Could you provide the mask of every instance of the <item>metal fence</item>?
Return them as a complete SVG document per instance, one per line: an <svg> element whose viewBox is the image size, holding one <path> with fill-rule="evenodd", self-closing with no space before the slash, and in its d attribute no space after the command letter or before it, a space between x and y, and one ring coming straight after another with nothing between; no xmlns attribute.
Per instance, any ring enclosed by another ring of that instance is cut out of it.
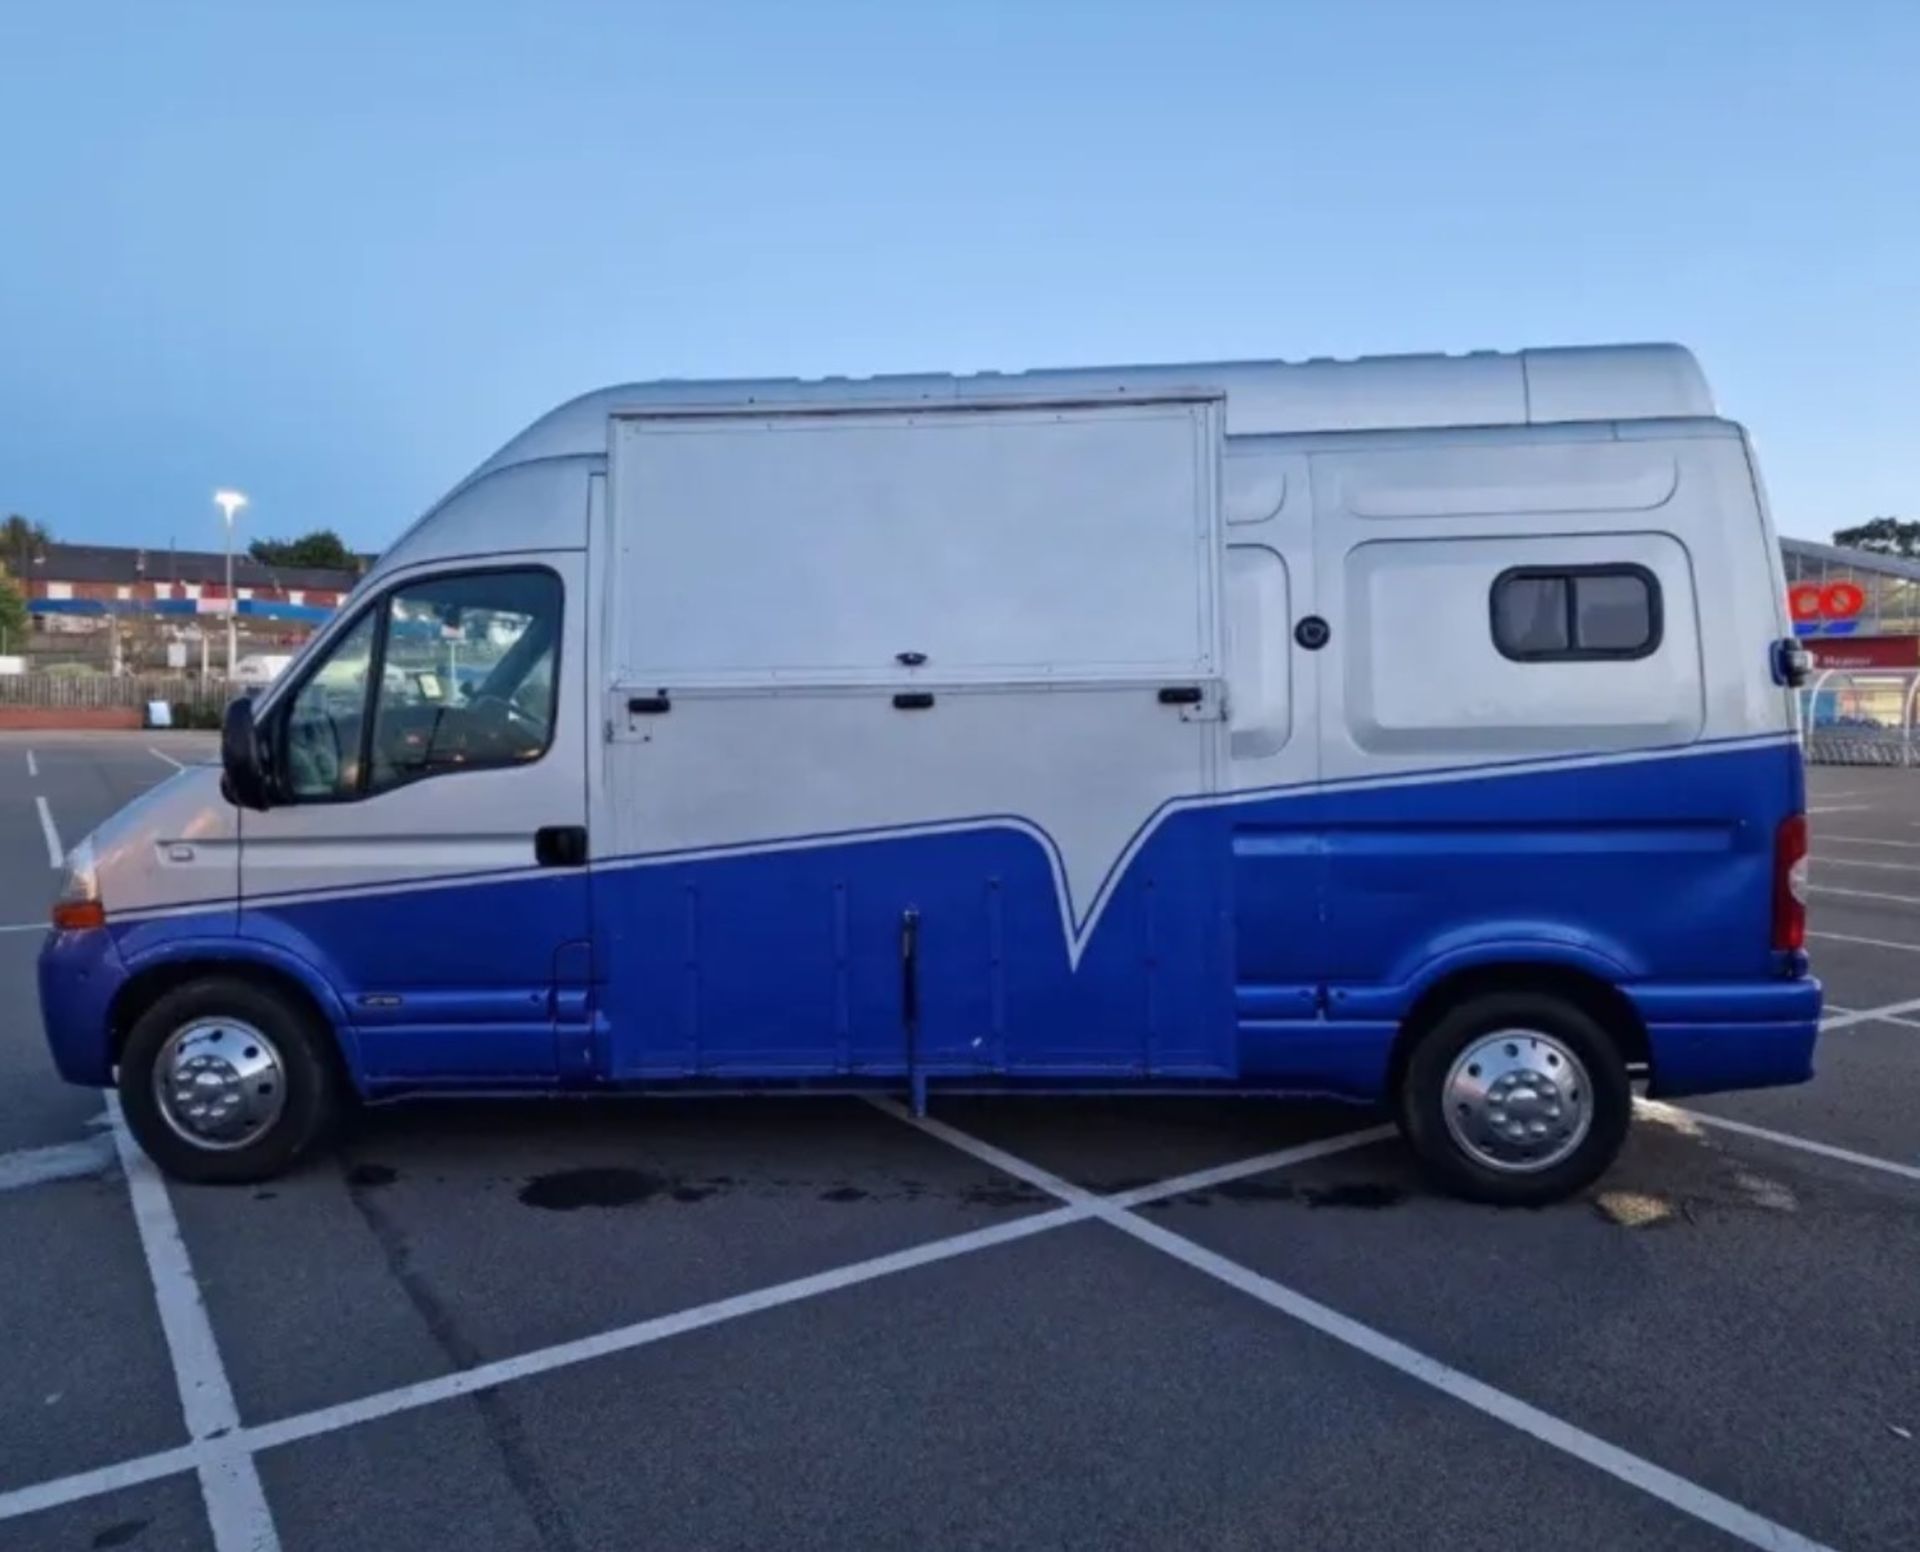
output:
<svg viewBox="0 0 1920 1552"><path fill-rule="evenodd" d="M29 673L0 676L0 705L58 709L88 709L142 707L153 701L211 711L221 710L234 694L223 679L201 679L183 676Z"/></svg>
<svg viewBox="0 0 1920 1552"><path fill-rule="evenodd" d="M1869 765L1911 767L1920 761L1911 730L1856 728L1827 724L1809 729L1805 742L1807 763L1819 765Z"/></svg>

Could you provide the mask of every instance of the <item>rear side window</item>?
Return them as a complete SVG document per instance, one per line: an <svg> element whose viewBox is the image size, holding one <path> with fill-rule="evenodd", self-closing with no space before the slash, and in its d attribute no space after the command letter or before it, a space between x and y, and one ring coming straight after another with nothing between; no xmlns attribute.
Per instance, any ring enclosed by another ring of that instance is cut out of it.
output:
<svg viewBox="0 0 1920 1552"><path fill-rule="evenodd" d="M1587 660L1630 660L1648 656L1659 647L1662 625L1659 580L1643 566L1624 565L1510 568L1495 579L1491 592L1491 627L1496 648L1509 659L1525 662L1557 662Z"/></svg>

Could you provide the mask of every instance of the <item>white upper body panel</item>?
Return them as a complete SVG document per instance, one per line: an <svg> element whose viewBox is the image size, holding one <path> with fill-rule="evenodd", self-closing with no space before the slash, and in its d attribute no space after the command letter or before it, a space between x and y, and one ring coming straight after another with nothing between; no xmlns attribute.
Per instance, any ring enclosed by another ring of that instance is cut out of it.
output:
<svg viewBox="0 0 1920 1552"><path fill-rule="evenodd" d="M1165 806L1341 780L1400 780L1523 759L1583 759L1788 731L1786 693L1767 681L1765 642L1786 631L1767 526L1737 426L1721 422L1692 354L1668 345L1289 363L1205 363L999 375L627 384L566 403L514 438L387 549L358 595L439 569L570 554L569 660L582 665L589 772L596 808L646 771L666 785L610 829L595 819L595 852L651 855L880 826L944 824L988 811L1022 815L1063 840L1055 857L1077 916L1129 837ZM1667 641L1641 664L1512 663L1488 639L1488 585L1514 565L1635 565L1662 584ZM789 709L730 699L757 686L884 686L1001 683L1008 699L947 700L919 721L890 707L805 695ZM777 813L747 790L722 804L708 757L729 742L781 755ZM849 775L931 755L965 721L969 757L888 795ZM629 723L623 686L719 691L651 727ZM1194 712L1095 691L1101 681L1208 685ZM1035 681L1088 700L1051 714L1074 740L1035 739ZM1131 750L1136 737L1159 741L1128 778L1070 752ZM1294 646L1295 623L1314 614L1332 623L1325 652ZM314 813L319 826L365 826L378 803ZM489 783L458 777L423 795L448 803ZM792 715L793 741L765 741L768 718ZM1024 736L1040 764L1012 760L1005 740ZM298 666L260 701L265 710L301 675ZM211 821L205 802L167 830ZM172 891L158 876L139 886L145 900ZM924 669L894 667L912 650L930 655Z"/></svg>
<svg viewBox="0 0 1920 1552"><path fill-rule="evenodd" d="M1217 397L893 411L624 415L614 420L609 610L615 684L657 686L858 683L911 676L918 683L1207 678L1215 672Z"/></svg>
<svg viewBox="0 0 1920 1552"><path fill-rule="evenodd" d="M1050 836L1070 932L1078 939L1113 867L1172 808L1339 780L1421 779L1519 759L1578 760L1788 732L1788 695L1768 679L1766 646L1786 629L1772 540L1739 430L1719 420L1694 358L1675 346L1642 346L1340 362L1210 364L856 380L636 384L606 389L565 404L513 439L396 542L363 581L359 596L439 568L544 556L569 577L568 662L579 664L595 856L659 856L880 828L1020 821ZM1640 566L1661 585L1666 635L1658 654L1624 664L1515 663L1488 636L1488 587L1506 568ZM138 896L218 898L232 875L163 881L149 837L122 851L121 867L148 870ZM897 653L928 652L908 683L970 687L925 712L899 712L882 691L901 682ZM1205 407L1203 448L1176 480L1172 441L1193 435L1156 406ZM312 814L342 844L368 830L383 799ZM159 830L220 830L200 783ZM667 719L630 718L622 682L680 696ZM1027 432L1069 402L1085 415L1087 445ZM457 776L420 791L450 809L486 798L487 780ZM861 449L824 458L797 425L836 423ZM927 427L969 423L957 409L992 410L936 457ZM1147 685L1207 684L1205 705L1162 704ZM1324 651L1295 647L1295 624L1316 614L1332 626ZM862 490L864 476L890 481L883 501ZM261 700L270 708L299 666Z"/></svg>
<svg viewBox="0 0 1920 1552"><path fill-rule="evenodd" d="M642 382L599 389L559 406L509 441L428 512L383 555L371 574L436 557L584 545L585 470L604 469L609 421L616 413L703 407L888 405L1210 393L1223 395L1228 438L1314 433L1698 419L1716 414L1710 390L1692 354L1677 345L1654 344L1471 354L1382 357L1346 361L1193 363L957 375L935 374L845 378Z"/></svg>

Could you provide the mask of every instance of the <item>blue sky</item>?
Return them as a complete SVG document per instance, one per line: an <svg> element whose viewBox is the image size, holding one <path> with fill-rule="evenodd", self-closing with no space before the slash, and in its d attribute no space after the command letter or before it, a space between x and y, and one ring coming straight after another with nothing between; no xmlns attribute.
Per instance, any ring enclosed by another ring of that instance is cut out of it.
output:
<svg viewBox="0 0 1920 1552"><path fill-rule="evenodd" d="M90 5L14 0L0 12L0 501L73 540L217 546L216 484L248 490L250 531L282 536L325 524L374 549L515 430L558 401L603 383L655 376L783 375L1484 348L1674 338L1699 351L1725 411L1755 430L1782 529L1812 536L1878 513L1920 513L1920 6L1907 4L1294 3L1226 0L747 4L385 3Z"/></svg>

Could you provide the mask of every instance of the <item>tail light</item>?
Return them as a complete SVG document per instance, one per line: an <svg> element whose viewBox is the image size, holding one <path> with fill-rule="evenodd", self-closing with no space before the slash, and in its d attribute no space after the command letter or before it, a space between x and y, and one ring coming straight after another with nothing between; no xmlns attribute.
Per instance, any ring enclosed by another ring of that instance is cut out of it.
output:
<svg viewBox="0 0 1920 1552"><path fill-rule="evenodd" d="M1805 814L1795 814L1782 821L1776 832L1773 879L1772 945L1775 950L1797 951L1804 948L1806 932L1806 901L1808 858L1808 828Z"/></svg>
<svg viewBox="0 0 1920 1552"><path fill-rule="evenodd" d="M97 900L58 901L52 908L51 917L52 925L59 931L80 931L97 929L105 925L106 917L103 905Z"/></svg>

